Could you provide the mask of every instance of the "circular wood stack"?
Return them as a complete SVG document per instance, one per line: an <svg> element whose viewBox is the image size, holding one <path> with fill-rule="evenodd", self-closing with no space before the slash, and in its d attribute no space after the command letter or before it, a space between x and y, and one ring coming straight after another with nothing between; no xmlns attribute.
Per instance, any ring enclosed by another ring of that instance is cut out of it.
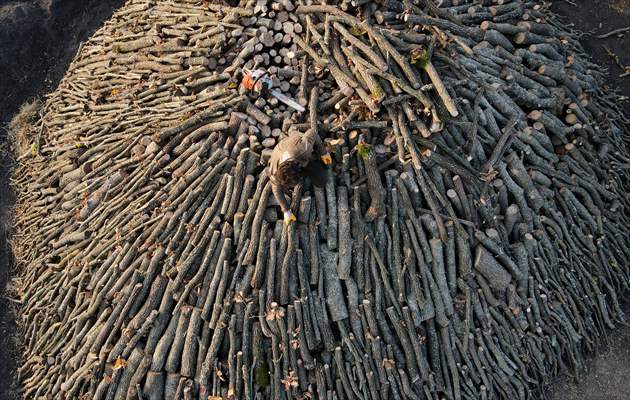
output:
<svg viewBox="0 0 630 400"><path fill-rule="evenodd" d="M59 86L47 99L26 138L29 148L19 155L12 181L17 194L13 248L22 273L19 278L23 363L19 372L25 398L89 399L468 399L536 397L560 370L581 371L585 355L623 315L617 300L629 283L628 123L610 92L602 90L602 71L586 59L575 37L541 6L532 1L443 1L439 9L432 1L403 2L396 0L311 2L244 0L233 6L204 1L130 0L82 47ZM330 148L335 163L324 189L305 183L293 189L291 201L297 222L284 226L264 167L272 149L285 134L315 129ZM276 89L307 107L302 114L269 97L254 98L238 87L241 68L266 68Z"/></svg>

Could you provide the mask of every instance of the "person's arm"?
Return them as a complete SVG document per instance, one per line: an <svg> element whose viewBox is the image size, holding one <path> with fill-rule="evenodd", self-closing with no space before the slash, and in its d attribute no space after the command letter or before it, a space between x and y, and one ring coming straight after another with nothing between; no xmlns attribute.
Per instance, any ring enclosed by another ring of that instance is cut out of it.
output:
<svg viewBox="0 0 630 400"><path fill-rule="evenodd" d="M320 137L317 133L310 129L304 134L308 139L311 144L312 142L312 146L314 154L324 162L324 164L329 165L332 163L332 159L328 151Z"/></svg>
<svg viewBox="0 0 630 400"><path fill-rule="evenodd" d="M283 213L284 221L287 225L296 220L296 218L291 211L290 207L286 199L284 191L281 185L276 184L272 182L272 190L275 197L280 206Z"/></svg>

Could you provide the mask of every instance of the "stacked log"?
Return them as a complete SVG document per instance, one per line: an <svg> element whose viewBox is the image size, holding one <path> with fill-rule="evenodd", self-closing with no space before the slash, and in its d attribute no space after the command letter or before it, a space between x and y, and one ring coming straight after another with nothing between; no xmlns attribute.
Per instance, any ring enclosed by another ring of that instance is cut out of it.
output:
<svg viewBox="0 0 630 400"><path fill-rule="evenodd" d="M621 113L611 93L602 89L603 70L589 62L576 37L540 4L532 1L447 1L348 0L320 2L246 0L230 5L192 0L129 0L80 50L58 88L48 97L30 134L30 152L19 155L12 181L17 195L13 249L19 265L24 362L19 372L24 398L163 399L469 399L537 397L560 371L579 372L603 335L623 318L618 299L630 282L628 171L629 120ZM265 168L272 147L288 133L316 129L329 147L335 163L324 188L305 182L291 191L291 206L298 221L284 225ZM253 97L238 86L241 69L264 68L271 73L275 87L307 108L302 114L270 98Z"/></svg>

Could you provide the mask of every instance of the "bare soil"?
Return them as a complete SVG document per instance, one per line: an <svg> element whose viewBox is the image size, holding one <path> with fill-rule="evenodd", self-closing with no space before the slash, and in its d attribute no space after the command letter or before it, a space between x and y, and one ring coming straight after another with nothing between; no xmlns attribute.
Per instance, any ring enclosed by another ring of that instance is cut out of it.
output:
<svg viewBox="0 0 630 400"><path fill-rule="evenodd" d="M81 42L87 39L124 1L120 0L0 0L0 98L0 400L14 400L20 398L15 376L18 357L16 346L13 302L7 299L12 295L4 290L12 275L12 261L6 238L9 226L8 210L13 202L8 183L11 161L6 152L6 125L23 102L51 91L58 83ZM597 35L630 25L630 0L555 0L552 8L577 29L594 34L582 38L583 46L596 62L606 67L610 74L610 88L620 88L620 95L630 97L630 77L618 78L624 71L610 55L604 46L617 56L621 65L630 66L630 31L625 36L596 39ZM573 378L563 377L549 390L552 400L630 400L630 326L622 326L610 334L609 341L591 361L589 373L579 377L577 384ZM625 108L630 114L630 102L626 101ZM630 302L624 310L630 315Z"/></svg>
<svg viewBox="0 0 630 400"><path fill-rule="evenodd" d="M603 346L590 362L588 373L578 377L573 378L566 376L559 379L551 389L551 400L630 400L630 326L626 325L614 330L607 339L609 343ZM630 311L629 303L625 305L626 312Z"/></svg>
<svg viewBox="0 0 630 400"><path fill-rule="evenodd" d="M630 75L620 78L619 76L625 72L614 59L616 55L620 64L630 69L630 30L623 34L601 39L596 37L619 28L630 27L630 0L554 0L552 9L566 21L567 25L571 24L572 28L586 33L581 41L586 53L590 55L595 62L603 66L608 70L609 76L608 83L611 88L618 88L623 96L630 97ZM630 100L624 100L625 110L630 114Z"/></svg>

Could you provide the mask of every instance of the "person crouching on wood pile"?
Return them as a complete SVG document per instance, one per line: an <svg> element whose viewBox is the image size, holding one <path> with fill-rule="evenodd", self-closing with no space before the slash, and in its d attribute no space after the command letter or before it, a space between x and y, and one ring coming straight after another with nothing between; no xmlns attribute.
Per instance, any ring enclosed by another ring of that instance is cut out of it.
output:
<svg viewBox="0 0 630 400"><path fill-rule="evenodd" d="M285 189L291 189L308 177L315 186L320 187L324 186L327 179L327 170L325 166L332 164L332 159L318 134L312 130L308 130L305 134L291 133L276 145L269 160L269 170L273 193L282 210L284 217L284 221L287 225L296 220L285 197Z"/></svg>

